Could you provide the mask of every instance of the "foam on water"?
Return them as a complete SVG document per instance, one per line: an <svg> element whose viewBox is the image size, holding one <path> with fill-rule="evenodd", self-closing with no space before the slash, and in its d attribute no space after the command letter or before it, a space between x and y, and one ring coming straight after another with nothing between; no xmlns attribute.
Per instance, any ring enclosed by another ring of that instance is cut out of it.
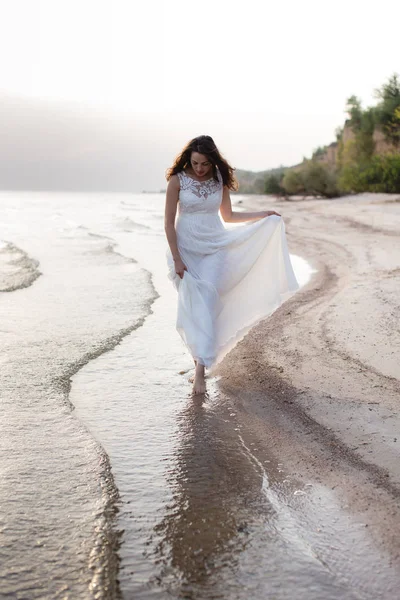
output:
<svg viewBox="0 0 400 600"><path fill-rule="evenodd" d="M38 269L38 261L28 256L28 254L10 242L0 240L0 292L8 292L27 287L32 284L41 273Z"/></svg>
<svg viewBox="0 0 400 600"><path fill-rule="evenodd" d="M1 294L0 308L2 367L0 372L2 403L0 446L2 469L0 488L1 519L0 584L1 593L30 598L61 598L110 597L117 589L116 573L118 564L115 548L117 541L111 525L115 509L114 500L117 495L107 455L101 445L77 417L69 400L70 379L83 365L111 349L142 323L156 297L150 274L132 260L114 252L109 240L94 236L79 220L79 203L83 200L74 195L28 194L2 194L1 205L3 211L1 236L33 261L42 274L27 287ZM98 199L85 198L92 210L100 208ZM76 213L77 220L68 219L68 210Z"/></svg>

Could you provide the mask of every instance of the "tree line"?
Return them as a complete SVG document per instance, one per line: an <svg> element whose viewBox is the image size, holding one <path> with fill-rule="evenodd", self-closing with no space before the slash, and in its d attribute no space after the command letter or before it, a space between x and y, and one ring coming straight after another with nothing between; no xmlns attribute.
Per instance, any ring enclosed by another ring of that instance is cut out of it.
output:
<svg viewBox="0 0 400 600"><path fill-rule="evenodd" d="M400 82L398 74L394 74L380 88L375 90L375 96L378 100L377 105L363 109L360 99L354 95L348 98L346 105L347 118L344 125L336 129L336 141L330 147L325 146L315 149L310 160L305 158L300 165L283 169L266 177L264 193L285 196L295 195L316 196L331 198L350 193L368 192L400 193ZM329 161L328 157L328 149L332 150ZM380 140L379 149L377 142L377 134Z"/></svg>

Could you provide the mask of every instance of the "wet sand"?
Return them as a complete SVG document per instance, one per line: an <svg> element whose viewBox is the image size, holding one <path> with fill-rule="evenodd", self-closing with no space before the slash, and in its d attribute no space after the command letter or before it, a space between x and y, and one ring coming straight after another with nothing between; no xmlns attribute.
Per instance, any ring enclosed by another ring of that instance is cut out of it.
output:
<svg viewBox="0 0 400 600"><path fill-rule="evenodd" d="M299 481L311 481L333 491L342 508L351 514L368 533L370 540L390 557L389 562L397 572L400 564L400 399L400 195L364 194L332 200L313 199L278 201L264 196L246 197L243 206L250 210L272 208L281 213L285 220L289 251L306 258L317 271L310 281L272 315L252 330L230 353L212 375L220 376L219 387L234 403L238 419L247 429L261 457L265 445ZM319 528L321 534L327 522L323 519ZM388 588L381 597L392 597Z"/></svg>

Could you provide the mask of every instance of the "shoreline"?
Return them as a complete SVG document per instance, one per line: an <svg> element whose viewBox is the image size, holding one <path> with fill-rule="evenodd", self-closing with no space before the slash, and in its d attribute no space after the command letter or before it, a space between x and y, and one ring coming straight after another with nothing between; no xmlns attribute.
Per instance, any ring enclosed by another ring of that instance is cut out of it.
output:
<svg viewBox="0 0 400 600"><path fill-rule="evenodd" d="M306 284L271 315L251 330L216 368L220 388L234 400L242 421L252 427L260 445L274 443L274 451L298 476L322 482L336 491L344 505L362 513L382 544L398 559L400 555L400 438L400 419L398 412L400 401L400 299L400 245L394 242L400 235L400 195L362 194L330 200L277 201L267 196L246 197L242 204L250 211L272 207L282 214L285 222L289 251L302 257L316 270Z"/></svg>

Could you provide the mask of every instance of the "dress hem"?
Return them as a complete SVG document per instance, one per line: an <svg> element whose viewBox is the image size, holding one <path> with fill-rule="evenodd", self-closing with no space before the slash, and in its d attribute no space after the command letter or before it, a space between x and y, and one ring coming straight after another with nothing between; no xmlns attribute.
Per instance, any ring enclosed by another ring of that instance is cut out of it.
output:
<svg viewBox="0 0 400 600"><path fill-rule="evenodd" d="M214 369L236 345L240 341L256 326L262 321L272 316L274 312L299 290L300 286L299 284L294 288L292 288L280 295L281 300L275 304L268 314L260 313L252 319L232 336L223 344L219 346L214 359L205 359L193 355L189 347L184 340L182 340L192 358L199 362L209 370Z"/></svg>

